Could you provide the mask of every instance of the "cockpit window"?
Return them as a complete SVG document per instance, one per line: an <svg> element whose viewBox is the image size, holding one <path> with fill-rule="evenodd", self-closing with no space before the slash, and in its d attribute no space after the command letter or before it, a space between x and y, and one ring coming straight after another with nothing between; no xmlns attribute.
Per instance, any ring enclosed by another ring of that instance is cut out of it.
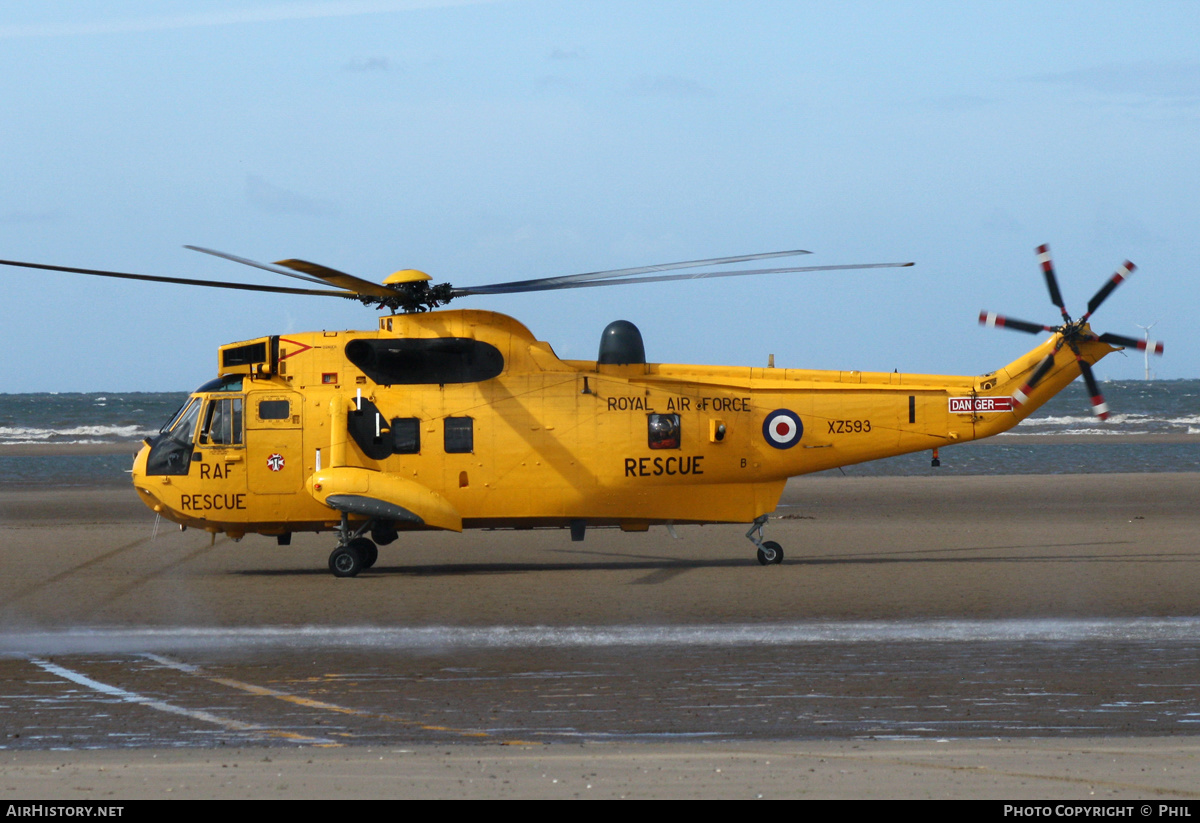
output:
<svg viewBox="0 0 1200 823"><path fill-rule="evenodd" d="M163 430L170 432L173 439L179 442L190 442L195 429L195 423L198 418L201 404L200 400L193 400L183 408Z"/></svg>
<svg viewBox="0 0 1200 823"><path fill-rule="evenodd" d="M203 401L193 397L180 412L175 415L152 442L146 465L146 474L150 476L173 475L187 475L190 464L193 446L192 442Z"/></svg>
<svg viewBox="0 0 1200 823"><path fill-rule="evenodd" d="M191 415L193 427L199 407L199 402L194 398L188 398L171 417L159 430L160 434L174 430L186 415Z"/></svg>
<svg viewBox="0 0 1200 823"><path fill-rule="evenodd" d="M242 441L242 409L243 399L240 397L209 400L199 441L203 445L240 445Z"/></svg>

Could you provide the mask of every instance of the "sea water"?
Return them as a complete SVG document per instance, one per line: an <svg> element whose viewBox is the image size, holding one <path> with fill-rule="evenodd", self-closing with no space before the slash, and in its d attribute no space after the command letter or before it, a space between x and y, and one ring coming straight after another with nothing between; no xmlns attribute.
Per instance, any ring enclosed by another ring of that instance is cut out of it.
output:
<svg viewBox="0 0 1200 823"><path fill-rule="evenodd" d="M154 435L188 396L188 392L148 393L101 393L62 393L0 394L0 447L14 445L25 447L20 455L4 454L0 448L0 487L27 486L62 486L119 485L129 483L132 460L143 438ZM128 446L127 453L95 454L82 447L78 453L61 454L48 447L45 454L36 454L39 447L96 445L113 447Z"/></svg>

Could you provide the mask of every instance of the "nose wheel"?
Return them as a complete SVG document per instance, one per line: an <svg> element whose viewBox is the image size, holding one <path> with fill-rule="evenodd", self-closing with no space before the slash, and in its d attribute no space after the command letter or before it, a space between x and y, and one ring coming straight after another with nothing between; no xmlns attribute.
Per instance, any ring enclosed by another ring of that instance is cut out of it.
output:
<svg viewBox="0 0 1200 823"><path fill-rule="evenodd" d="M756 546L758 562L762 565L780 564L783 559L783 551L781 545L774 541L763 541L763 529L768 520L768 515L762 515L754 521L746 536Z"/></svg>

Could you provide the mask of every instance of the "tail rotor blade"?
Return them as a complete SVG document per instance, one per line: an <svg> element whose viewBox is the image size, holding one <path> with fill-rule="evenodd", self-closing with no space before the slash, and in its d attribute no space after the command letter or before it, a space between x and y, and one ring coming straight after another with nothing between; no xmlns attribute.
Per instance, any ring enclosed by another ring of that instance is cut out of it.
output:
<svg viewBox="0 0 1200 823"><path fill-rule="evenodd" d="M1048 244L1043 244L1037 248L1038 259L1041 264L1053 305L1058 307L1065 321L1070 323L1070 318L1066 310L1064 301L1060 292L1050 255Z"/></svg>
<svg viewBox="0 0 1200 823"><path fill-rule="evenodd" d="M1002 327L1035 334L1045 331L1050 332L1055 331L1052 327L1011 318L997 314L993 312L981 311L979 317L980 324L990 327Z"/></svg>
<svg viewBox="0 0 1200 823"><path fill-rule="evenodd" d="M1089 302L1083 319L1087 320L1113 291L1119 285L1132 274L1136 267L1132 262L1126 260L1092 298Z"/></svg>
<svg viewBox="0 0 1200 823"><path fill-rule="evenodd" d="M1037 246L1036 252L1052 302L1060 310L1064 323L1056 327L1045 326L984 311L979 314L980 323L991 327L1000 326L1035 334L1045 331L1053 332L1055 343L1052 351L1032 371L1023 385L1013 393L1013 401L1016 406L1025 405L1034 389L1054 368L1057 354L1066 345L1074 355L1089 392L1094 414L1102 421L1109 419L1109 409L1097 383L1091 364L1081 353L1081 344L1105 343L1109 346L1131 348L1148 353L1163 354L1163 343L1147 339L1143 340L1110 333L1098 335L1087 325L1087 321L1119 285L1131 276L1136 267L1127 259L1093 296L1087 305L1087 312L1077 321L1072 321L1066 309L1054 269L1048 244ZM1091 347L1094 353L1093 360L1104 355ZM1149 334L1149 327L1141 327Z"/></svg>
<svg viewBox="0 0 1200 823"><path fill-rule="evenodd" d="M1164 345L1161 341L1147 340L1142 340L1109 333L1106 333L1099 336L1100 341L1108 344L1130 348L1135 348L1141 351L1146 351L1157 355L1161 355L1164 349Z"/></svg>
<svg viewBox="0 0 1200 823"><path fill-rule="evenodd" d="M1014 393L1013 397L1015 402L1018 406L1022 405L1028 400L1028 396L1036 385L1048 374L1054 364L1055 357L1060 347L1056 347L1038 366L1024 385Z"/></svg>
<svg viewBox="0 0 1200 823"><path fill-rule="evenodd" d="M1109 415L1109 409L1099 388L1090 365L1076 351L1076 358L1087 387L1095 415L1102 421L1107 420Z"/></svg>

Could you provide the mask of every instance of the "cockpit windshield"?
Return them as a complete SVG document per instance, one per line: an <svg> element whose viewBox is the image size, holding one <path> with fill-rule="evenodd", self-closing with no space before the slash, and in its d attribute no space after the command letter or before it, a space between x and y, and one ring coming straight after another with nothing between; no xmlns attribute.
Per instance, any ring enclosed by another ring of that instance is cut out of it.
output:
<svg viewBox="0 0 1200 823"><path fill-rule="evenodd" d="M160 430L159 435L149 441L150 449L146 464L146 475L187 475L195 446L241 446L243 442L243 398L239 396L202 397L197 395L242 391L242 377L238 375L219 377L202 385Z"/></svg>
<svg viewBox="0 0 1200 823"><path fill-rule="evenodd" d="M192 443L203 402L198 398L193 397L172 419L150 443L150 449L146 465L146 474L150 476L167 475L187 475L192 455Z"/></svg>
<svg viewBox="0 0 1200 823"><path fill-rule="evenodd" d="M160 431L164 433L170 432L172 439L178 442L191 442L192 436L195 429L195 424L200 412L201 402L195 398L191 398Z"/></svg>
<svg viewBox="0 0 1200 823"><path fill-rule="evenodd" d="M182 405L158 431L158 433L163 434L167 432L174 431L175 427L180 425L185 416L191 415L192 423L196 422L196 417L200 412L199 405L194 397L188 397L186 402Z"/></svg>
<svg viewBox="0 0 1200 823"><path fill-rule="evenodd" d="M242 390L243 379L241 375L228 375L213 379L203 384L192 393L193 396L189 397L159 430L160 434L173 430L180 421L183 415L195 405L195 394L218 392L238 392ZM195 414L200 410L195 409Z"/></svg>

